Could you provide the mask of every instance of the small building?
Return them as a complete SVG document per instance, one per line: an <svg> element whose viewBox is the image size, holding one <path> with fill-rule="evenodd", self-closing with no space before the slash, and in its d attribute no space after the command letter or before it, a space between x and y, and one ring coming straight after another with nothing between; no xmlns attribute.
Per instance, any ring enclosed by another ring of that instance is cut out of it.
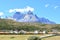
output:
<svg viewBox="0 0 60 40"><path fill-rule="evenodd" d="M35 29L34 34L37 34L40 33L36 30Z"/></svg>
<svg viewBox="0 0 60 40"><path fill-rule="evenodd" d="M13 33L18 34L19 33L18 30L14 30Z"/></svg>
<svg viewBox="0 0 60 40"><path fill-rule="evenodd" d="M46 34L46 31L44 29L43 34Z"/></svg>
<svg viewBox="0 0 60 40"><path fill-rule="evenodd" d="M27 32L23 30L20 30L19 33L21 34L25 34Z"/></svg>
<svg viewBox="0 0 60 40"><path fill-rule="evenodd" d="M11 29L9 32L10 33L14 33Z"/></svg>

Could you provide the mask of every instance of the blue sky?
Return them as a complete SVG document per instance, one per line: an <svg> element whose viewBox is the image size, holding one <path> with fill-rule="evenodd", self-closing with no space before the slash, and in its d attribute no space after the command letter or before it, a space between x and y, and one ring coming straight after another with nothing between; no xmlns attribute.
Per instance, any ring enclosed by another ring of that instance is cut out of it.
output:
<svg viewBox="0 0 60 40"><path fill-rule="evenodd" d="M10 10L15 10L15 11L17 10L20 9L20 10L22 9L23 10L24 8L29 10L30 9L30 10L32 10L34 14L36 14L38 17L44 17L52 21L53 21L60 24L60 0L0 0L0 15L3 19L5 16L12 16L14 14L13 12L9 12ZM29 9L28 9L29 8ZM31 8L31 9L30 9Z"/></svg>

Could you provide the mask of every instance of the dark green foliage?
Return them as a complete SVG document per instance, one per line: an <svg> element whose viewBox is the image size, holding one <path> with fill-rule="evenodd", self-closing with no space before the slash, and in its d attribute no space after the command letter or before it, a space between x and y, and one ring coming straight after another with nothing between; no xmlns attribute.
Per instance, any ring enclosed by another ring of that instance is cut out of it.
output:
<svg viewBox="0 0 60 40"><path fill-rule="evenodd" d="M20 27L19 26L20 30L32 31L36 30L40 30L40 28L39 27L31 26L26 26L28 25Z"/></svg>
<svg viewBox="0 0 60 40"><path fill-rule="evenodd" d="M27 39L29 40L40 40L42 39L36 36L32 36Z"/></svg>
<svg viewBox="0 0 60 40"><path fill-rule="evenodd" d="M52 31L50 30L55 29L60 30L60 24L47 24L35 23L36 22L32 23L28 23L18 22L12 20L4 19L0 19L0 30L17 30L21 31L19 30L31 31L36 31L34 30L42 31L46 30L47 31Z"/></svg>
<svg viewBox="0 0 60 40"><path fill-rule="evenodd" d="M54 26L56 27L52 27L51 29L56 29L54 30L60 31L60 26Z"/></svg>
<svg viewBox="0 0 60 40"><path fill-rule="evenodd" d="M45 26L47 24L43 24L40 26Z"/></svg>

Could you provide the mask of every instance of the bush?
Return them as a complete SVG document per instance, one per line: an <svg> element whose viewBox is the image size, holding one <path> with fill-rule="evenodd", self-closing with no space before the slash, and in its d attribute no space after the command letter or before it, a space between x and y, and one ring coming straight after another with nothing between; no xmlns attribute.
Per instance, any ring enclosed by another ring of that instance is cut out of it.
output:
<svg viewBox="0 0 60 40"><path fill-rule="evenodd" d="M30 40L40 40L42 39L36 36L31 36L27 39Z"/></svg>

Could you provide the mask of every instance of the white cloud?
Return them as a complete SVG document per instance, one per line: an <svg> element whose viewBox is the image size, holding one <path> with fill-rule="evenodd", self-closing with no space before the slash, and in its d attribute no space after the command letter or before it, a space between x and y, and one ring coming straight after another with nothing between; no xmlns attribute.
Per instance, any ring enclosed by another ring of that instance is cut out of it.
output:
<svg viewBox="0 0 60 40"><path fill-rule="evenodd" d="M30 11L34 11L34 8L27 6L25 9L25 11L29 11L30 9Z"/></svg>
<svg viewBox="0 0 60 40"><path fill-rule="evenodd" d="M1 19L3 19L5 18L1 16Z"/></svg>
<svg viewBox="0 0 60 40"><path fill-rule="evenodd" d="M0 16L3 16L5 14L2 12L0 12Z"/></svg>
<svg viewBox="0 0 60 40"><path fill-rule="evenodd" d="M16 10L10 9L9 12L10 13L14 12Z"/></svg>
<svg viewBox="0 0 60 40"><path fill-rule="evenodd" d="M28 12L30 9L30 11L34 11L34 8L27 6L27 7L20 9L11 9L10 8L9 13L16 12L23 12L21 13Z"/></svg>
<svg viewBox="0 0 60 40"><path fill-rule="evenodd" d="M50 4L46 4L45 7L47 8L49 5Z"/></svg>
<svg viewBox="0 0 60 40"><path fill-rule="evenodd" d="M54 7L55 9L59 7L60 6L56 6Z"/></svg>

